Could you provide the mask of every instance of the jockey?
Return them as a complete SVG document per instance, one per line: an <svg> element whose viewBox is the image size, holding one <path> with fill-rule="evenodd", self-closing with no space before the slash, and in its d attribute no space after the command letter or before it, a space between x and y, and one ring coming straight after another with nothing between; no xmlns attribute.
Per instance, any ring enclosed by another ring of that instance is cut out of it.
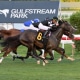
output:
<svg viewBox="0 0 80 80"><path fill-rule="evenodd" d="M47 34L48 36L51 31L56 31L59 25L58 20L58 18L57 17L53 17L53 19L45 20L40 23L39 25L40 29L42 25L44 30L44 28L46 29L46 32L44 34L43 39L44 49L46 49L46 45L48 44L46 44L48 40L49 35L48 37ZM44 27L47 26L46 27L46 28Z"/></svg>
<svg viewBox="0 0 80 80"><path fill-rule="evenodd" d="M49 19L49 18L43 21L39 22L37 26L33 26L36 27L39 29L46 30L45 34L44 32L43 41L44 47L46 50L46 45L48 44L46 44L48 40L48 36L47 35L52 31L56 31L59 25L58 20L58 19L55 15L55 17L52 18L54 19ZM33 24L34 24L34 23L33 22Z"/></svg>
<svg viewBox="0 0 80 80"><path fill-rule="evenodd" d="M31 20L24 22L24 25L28 27L32 26L37 28L40 29L47 30L51 28L49 27L51 27L55 26L53 27L58 26L58 18L57 17L53 17L53 19L50 19L39 22L41 21L38 19Z"/></svg>
<svg viewBox="0 0 80 80"><path fill-rule="evenodd" d="M50 19L39 22L41 21L38 19L31 20L24 23L24 25L30 27L32 26L36 28L37 32L39 29L46 30L45 35L44 33L43 40L44 45L45 47L48 39L47 36L51 31L55 31L57 28L57 26L59 26L58 22L58 18L57 17L53 17L53 19ZM31 29L32 29L33 28L31 28Z"/></svg>
<svg viewBox="0 0 80 80"><path fill-rule="evenodd" d="M50 30L55 31L57 30L55 29L57 29L59 25L58 19L55 15L55 17L52 18L54 19L50 19L48 20L42 21L42 24L50 27L46 32L44 36L45 38L46 36L49 32Z"/></svg>

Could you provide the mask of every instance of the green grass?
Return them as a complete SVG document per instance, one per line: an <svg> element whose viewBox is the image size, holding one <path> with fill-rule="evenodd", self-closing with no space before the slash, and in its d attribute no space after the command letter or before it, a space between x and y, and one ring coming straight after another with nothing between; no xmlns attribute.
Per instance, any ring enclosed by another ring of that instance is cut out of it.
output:
<svg viewBox="0 0 80 80"><path fill-rule="evenodd" d="M74 62L68 60L64 58L62 62L57 62L57 59L61 56L57 53L55 53L55 59L53 61L49 61L49 64L45 64L47 65L44 67L42 66L42 60L40 65L38 65L36 64L36 60L32 58L26 59L25 62L20 61L22 60L17 60L17 59L14 61L13 61L11 56L9 55L6 57L0 65L0 80L80 80L80 55L76 53L75 52L75 56L74 54L75 61L72 61ZM18 53L21 53L19 54L25 56L26 50L26 48L21 46L20 46L18 50ZM71 45L65 45L66 54L70 56L71 54ZM1 53L0 56L2 55Z"/></svg>

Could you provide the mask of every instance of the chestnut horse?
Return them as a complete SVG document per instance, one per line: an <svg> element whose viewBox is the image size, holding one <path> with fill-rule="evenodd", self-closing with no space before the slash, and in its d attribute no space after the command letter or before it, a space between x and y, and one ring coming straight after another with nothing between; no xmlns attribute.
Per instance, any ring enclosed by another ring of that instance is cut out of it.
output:
<svg viewBox="0 0 80 80"><path fill-rule="evenodd" d="M7 30L1 29L0 32L0 40L2 37L4 41L5 40L9 37L17 36L18 35L22 33L22 30L14 29ZM17 52L16 53L17 49L16 47L14 51L13 49L13 53L15 53L17 57ZM3 45L4 45L2 41L1 43Z"/></svg>
<svg viewBox="0 0 80 80"><path fill-rule="evenodd" d="M22 32L20 30L16 29L5 30L1 29L0 32L0 38L6 39L6 38L15 36L20 34Z"/></svg>

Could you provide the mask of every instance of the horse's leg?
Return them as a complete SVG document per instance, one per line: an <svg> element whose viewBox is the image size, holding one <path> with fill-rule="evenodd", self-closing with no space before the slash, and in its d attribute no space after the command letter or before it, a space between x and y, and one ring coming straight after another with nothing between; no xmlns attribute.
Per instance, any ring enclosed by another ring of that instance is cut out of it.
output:
<svg viewBox="0 0 80 80"><path fill-rule="evenodd" d="M28 48L28 56L31 55L33 57L37 60L39 60L39 58L36 54L36 52L34 48L33 50L30 48ZM31 52L32 51L34 52Z"/></svg>
<svg viewBox="0 0 80 80"><path fill-rule="evenodd" d="M0 54L1 53L6 51L8 47L7 46L3 48L0 50Z"/></svg>
<svg viewBox="0 0 80 80"><path fill-rule="evenodd" d="M39 60L39 58L33 54L34 52L33 43L22 40L20 40L21 43L27 47L28 47L28 54L32 54L30 55L35 58L37 60ZM30 52L33 51L33 53Z"/></svg>
<svg viewBox="0 0 80 80"><path fill-rule="evenodd" d="M48 50L47 52L46 50L44 54L45 62L44 64L44 61L43 64L45 67L45 64L46 63L50 63L46 60L48 59L49 60L53 60L54 58L52 51L53 50ZM45 57L47 56L47 53L50 53L48 54L52 57L50 58Z"/></svg>
<svg viewBox="0 0 80 80"><path fill-rule="evenodd" d="M42 50L40 49L37 50L40 52L39 56L43 55L42 54Z"/></svg>
<svg viewBox="0 0 80 80"><path fill-rule="evenodd" d="M70 57L65 54L65 50L63 48L59 47L56 49L54 50L56 51L60 54L63 55L57 60L60 61L64 58L62 57L64 57L68 59L69 60L74 61L74 59Z"/></svg>
<svg viewBox="0 0 80 80"><path fill-rule="evenodd" d="M13 50L10 48L8 48L4 53L2 57L0 59L0 63L2 63L3 59Z"/></svg>
<svg viewBox="0 0 80 80"><path fill-rule="evenodd" d="M46 57L44 58L50 60L54 60L54 57L52 51L48 51L48 52L50 56L50 58Z"/></svg>
<svg viewBox="0 0 80 80"><path fill-rule="evenodd" d="M24 58L21 56L17 54L17 49L13 50L10 54L13 56L13 60L14 62L15 58L20 59L23 61L24 61ZM12 52L13 52L13 53L12 54Z"/></svg>
<svg viewBox="0 0 80 80"><path fill-rule="evenodd" d="M44 58L44 50L43 49L39 49L40 53L39 56L43 58ZM37 64L40 64L40 60L39 61L38 59Z"/></svg>
<svg viewBox="0 0 80 80"><path fill-rule="evenodd" d="M34 45L33 50L33 54L39 59L43 60L44 62L44 59L37 55L36 48Z"/></svg>
<svg viewBox="0 0 80 80"><path fill-rule="evenodd" d="M16 48L11 52L10 53L13 58L14 61L15 59L15 55L17 58L17 48Z"/></svg>

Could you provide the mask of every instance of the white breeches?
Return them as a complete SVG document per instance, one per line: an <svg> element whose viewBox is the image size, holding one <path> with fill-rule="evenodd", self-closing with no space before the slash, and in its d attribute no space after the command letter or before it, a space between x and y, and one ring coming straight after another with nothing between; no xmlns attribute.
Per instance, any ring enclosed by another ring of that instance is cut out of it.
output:
<svg viewBox="0 0 80 80"><path fill-rule="evenodd" d="M36 30L37 31L41 29L43 30L47 30L51 27L46 26L41 23L38 25L38 28L34 27L32 24L28 27L23 26L25 27L24 28L25 30L29 29Z"/></svg>
<svg viewBox="0 0 80 80"><path fill-rule="evenodd" d="M38 27L40 29L47 30L51 27L46 26L41 23L40 23Z"/></svg>

